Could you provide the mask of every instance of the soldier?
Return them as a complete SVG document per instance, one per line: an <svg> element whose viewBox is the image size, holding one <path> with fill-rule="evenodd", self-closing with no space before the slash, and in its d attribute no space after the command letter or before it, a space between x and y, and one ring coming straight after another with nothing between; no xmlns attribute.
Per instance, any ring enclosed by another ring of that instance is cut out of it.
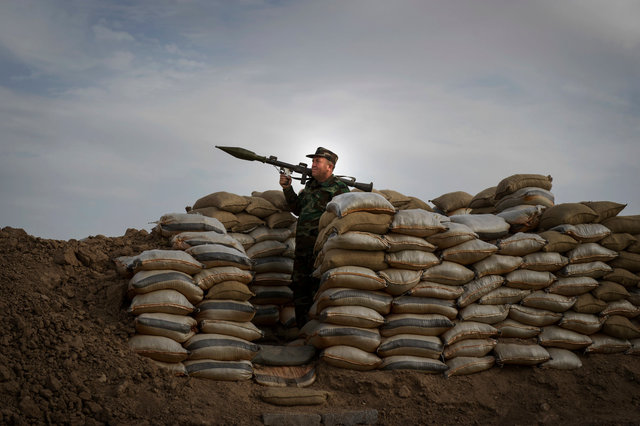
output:
<svg viewBox="0 0 640 426"><path fill-rule="evenodd" d="M319 286L319 279L312 277L315 258L313 252L315 242L319 232L318 226L320 217L324 212L327 204L334 196L349 192L347 185L335 177L333 173L338 156L326 148L318 147L315 153L306 156L313 159L312 166L312 176L300 192L296 194L291 185L292 178L281 173L279 182L282 188L287 202L291 211L298 216L296 232L296 240L294 266L292 278L292 286L296 318L296 323L300 329L308 320L308 312Z"/></svg>

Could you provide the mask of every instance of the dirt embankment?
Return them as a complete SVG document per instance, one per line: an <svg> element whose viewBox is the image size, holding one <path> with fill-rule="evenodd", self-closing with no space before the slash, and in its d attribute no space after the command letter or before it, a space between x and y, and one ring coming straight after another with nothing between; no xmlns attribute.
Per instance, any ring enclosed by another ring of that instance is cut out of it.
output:
<svg viewBox="0 0 640 426"><path fill-rule="evenodd" d="M253 382L221 382L185 377L173 377L130 350L127 341L134 332L132 317L127 314L126 279L117 275L112 261L115 257L137 254L147 249L167 247L167 241L157 234L129 229L124 236L113 238L97 236L81 240L58 241L32 237L22 230L7 227L0 231L0 311L2 330L0 341L0 424L262 424L262 413L284 412L325 413L334 411L372 408L378 410L379 424L636 424L640 423L640 358L626 355L601 355L581 356L583 367L572 371L545 370L531 367L507 366L468 376L450 378L411 371L359 372L318 365L316 382L311 387L331 392L327 405L307 407L278 407L267 404L259 398L265 388Z"/></svg>

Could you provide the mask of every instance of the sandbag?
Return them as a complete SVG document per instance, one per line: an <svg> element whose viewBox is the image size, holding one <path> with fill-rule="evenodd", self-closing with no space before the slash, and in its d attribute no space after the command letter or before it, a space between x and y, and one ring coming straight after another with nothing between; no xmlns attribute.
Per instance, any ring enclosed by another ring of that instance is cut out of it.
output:
<svg viewBox="0 0 640 426"><path fill-rule="evenodd" d="M546 176L538 174L515 174L501 180L496 187L495 199L499 200L505 196L513 193L522 188L530 187L534 187L551 190L553 178L549 175Z"/></svg>
<svg viewBox="0 0 640 426"><path fill-rule="evenodd" d="M264 332L259 329L252 323L248 321L244 322L236 321L218 320L204 319L199 321L199 328L202 333L217 334L227 335L237 337L248 341L252 341L260 339L264 337Z"/></svg>
<svg viewBox="0 0 640 426"><path fill-rule="evenodd" d="M244 210L249 205L250 201L243 196L223 191L219 191L207 195L198 199L193 205L193 209L197 209L209 207L215 207L233 213L238 213Z"/></svg>
<svg viewBox="0 0 640 426"><path fill-rule="evenodd" d="M640 282L640 276L633 273L625 269L621 268L615 268L614 266L613 270L602 277L603 281L604 280L616 282L626 287L637 287Z"/></svg>
<svg viewBox="0 0 640 426"><path fill-rule="evenodd" d="M552 347L570 350L577 350L585 348L591 344L592 340L586 335L580 333L556 326L549 326L547 327L543 327L541 332L538 336L538 343L544 347Z"/></svg>
<svg viewBox="0 0 640 426"><path fill-rule="evenodd" d="M225 361L244 360L250 360L257 354L260 349L258 345L237 337L227 335L219 334L198 333L182 345L189 351L189 360L204 359Z"/></svg>
<svg viewBox="0 0 640 426"><path fill-rule="evenodd" d="M455 300L463 294L464 288L460 286L454 286L431 282L422 280L415 286L405 293L408 295L419 297L426 297L450 300Z"/></svg>
<svg viewBox="0 0 640 426"><path fill-rule="evenodd" d="M385 260L385 252L381 251L347 250L339 249L333 249L323 253L323 256L316 259L316 265L321 275L328 270L344 266L359 266L371 269L377 271L385 269L389 266Z"/></svg>
<svg viewBox="0 0 640 426"><path fill-rule="evenodd" d="M255 364L274 366L299 366L306 365L312 362L317 350L313 346L304 344L302 345L289 345L285 346L277 345L269 345L261 344L259 351L251 361Z"/></svg>
<svg viewBox="0 0 640 426"><path fill-rule="evenodd" d="M383 189L379 190L373 190L372 192L378 193L386 199L396 208L397 208L411 201L411 197L405 195L397 191L388 189Z"/></svg>
<svg viewBox="0 0 640 426"><path fill-rule="evenodd" d="M292 258L283 256L269 256L269 257L253 259L253 271L257 274L262 273L273 272L286 273L291 274L293 271L293 265L294 261Z"/></svg>
<svg viewBox="0 0 640 426"><path fill-rule="evenodd" d="M469 339L461 340L453 344L446 347L443 352L443 358L446 360L456 357L483 357L493 350L498 341L492 338L484 338L482 339Z"/></svg>
<svg viewBox="0 0 640 426"><path fill-rule="evenodd" d="M597 219L598 214L584 204L576 203L562 203L549 208L544 211L540 219L539 228L543 230L547 230L559 225L567 224L574 225L585 223L592 223Z"/></svg>
<svg viewBox="0 0 640 426"><path fill-rule="evenodd" d="M536 229L538 227L540 218L545 207L538 205L533 206L531 205L516 205L518 206L510 207L495 214L504 219L510 226L510 232L524 232Z"/></svg>
<svg viewBox="0 0 640 426"><path fill-rule="evenodd" d="M470 204L474 197L474 196L466 192L462 191L456 191L454 192L446 193L432 200L427 200L430 202L438 209L444 213L444 214L448 214L453 211L462 208L467 208Z"/></svg>
<svg viewBox="0 0 640 426"><path fill-rule="evenodd" d="M270 215L278 212L280 210L265 198L256 196L249 197L245 196L244 198L250 202L244 209L247 213L260 218L265 218Z"/></svg>
<svg viewBox="0 0 640 426"><path fill-rule="evenodd" d="M362 328L376 328L384 324L384 317L373 309L361 306L331 306L324 309L318 314L317 319L322 322L338 325L350 326Z"/></svg>
<svg viewBox="0 0 640 426"><path fill-rule="evenodd" d="M494 203L494 199L497 186L493 186L485 189L475 194L467 206L473 209L487 207L493 207Z"/></svg>
<svg viewBox="0 0 640 426"><path fill-rule="evenodd" d="M497 253L502 255L517 256L521 257L541 250L548 242L538 234L519 232L507 238L498 240L496 244L498 250Z"/></svg>
<svg viewBox="0 0 640 426"><path fill-rule="evenodd" d="M197 214L179 213L171 213L162 215L157 224L157 226L163 236L168 237L187 231L197 231L204 232L211 231L222 234L226 233L225 226L218 219Z"/></svg>
<svg viewBox="0 0 640 426"><path fill-rule="evenodd" d="M264 221L258 217L250 214L243 211L244 212L236 213L236 217L239 222L231 227L231 231L235 233L248 233L258 227L265 225Z"/></svg>
<svg viewBox="0 0 640 426"><path fill-rule="evenodd" d="M411 290L414 286L418 284L421 279L422 271L409 269L388 268L378 272L378 275L385 280L386 285L384 289L386 293L396 296L403 294L406 292Z"/></svg>
<svg viewBox="0 0 640 426"><path fill-rule="evenodd" d="M436 248L433 244L428 242L424 238L401 234L393 233L389 233L380 237L384 238L387 243L387 251L391 253L398 252L405 250L419 250L427 252L434 252Z"/></svg>
<svg viewBox="0 0 640 426"><path fill-rule="evenodd" d="M457 357L447 360L448 370L444 372L445 377L465 375L472 374L488 370L495 365L495 357L490 355L482 357Z"/></svg>
<svg viewBox="0 0 640 426"><path fill-rule="evenodd" d="M254 238L250 234L242 233L230 232L226 235L228 235L240 243L245 251L246 253L246 249L250 248L256 242ZM262 227L257 227L256 230L261 228Z"/></svg>
<svg viewBox="0 0 640 426"><path fill-rule="evenodd" d="M326 210L334 213L337 217L342 218L352 213L363 212L392 215L395 213L395 209L391 203L383 196L374 192L349 192L340 194L334 197L327 203Z"/></svg>
<svg viewBox="0 0 640 426"><path fill-rule="evenodd" d="M515 270L521 266L523 259L517 256L507 256L494 254L474 264L470 267L475 273L476 277L480 278L489 275L505 275Z"/></svg>
<svg viewBox="0 0 640 426"><path fill-rule="evenodd" d="M227 281L237 281L246 284L250 283L253 279L253 275L250 271L233 266L220 266L218 267L208 268L199 272L193 277L194 283L204 290L210 289L213 285Z"/></svg>
<svg viewBox="0 0 640 426"><path fill-rule="evenodd" d="M583 201L580 203L587 206L597 213L598 216L595 222L599 223L611 217L617 216L626 206L626 204L608 201Z"/></svg>
<svg viewBox="0 0 640 426"><path fill-rule="evenodd" d="M266 226L260 226L251 231L249 234L253 239L255 244L256 243L269 240L274 240L284 242L291 237L292 233L291 229L287 228L282 228L272 229Z"/></svg>
<svg viewBox="0 0 640 426"><path fill-rule="evenodd" d="M398 211L393 217L393 219L389 226L389 230L396 233L421 237L425 238L446 230L446 228L443 224L440 215L424 210L416 209Z"/></svg>
<svg viewBox="0 0 640 426"><path fill-rule="evenodd" d="M539 206L546 208L554 206L555 197L550 191L542 188L532 187L525 187L503 197L495 203L495 207L498 212L501 212L512 207L524 205Z"/></svg>
<svg viewBox="0 0 640 426"><path fill-rule="evenodd" d="M571 311L568 311L564 313L562 318L558 324L560 327L580 333L584 335L590 335L596 333L601 329L604 322L604 318L591 314L580 313Z"/></svg>
<svg viewBox="0 0 640 426"><path fill-rule="evenodd" d="M390 311L395 314L401 314L405 313L414 314L438 314L443 315L452 320L456 318L458 311L455 306L454 301L442 299L417 297L413 296L402 296L394 298Z"/></svg>
<svg viewBox="0 0 640 426"><path fill-rule="evenodd" d="M622 353L628 351L632 345L628 340L606 335L601 333L597 333L590 336L592 340L592 344L585 349L585 354L609 354Z"/></svg>
<svg viewBox="0 0 640 426"><path fill-rule="evenodd" d="M360 371L368 371L376 369L383 361L378 356L374 354L355 347L344 345L336 345L324 349L319 356L320 359L328 364L336 367Z"/></svg>
<svg viewBox="0 0 640 426"><path fill-rule="evenodd" d="M443 260L454 262L463 265L469 265L477 262L490 256L498 251L498 247L496 245L485 242L479 239L475 239L463 243L443 250L441 255Z"/></svg>
<svg viewBox="0 0 640 426"><path fill-rule="evenodd" d="M193 304L200 302L203 297L203 291L200 287L196 285L191 275L179 271L163 270L155 270L153 271L139 271L130 280L128 286L128 290L131 297L136 294L143 294L159 290L170 289L175 290L181 293Z"/></svg>
<svg viewBox="0 0 640 426"><path fill-rule="evenodd" d="M340 235L336 234L329 236L325 244L321 248L324 252L334 249L354 250L375 251L384 251L389 248L389 244L383 236L366 232L356 231L351 231Z"/></svg>
<svg viewBox="0 0 640 426"><path fill-rule="evenodd" d="M282 242L275 240L266 240L264 241L258 242L246 250L247 256L252 259L270 257L280 256L287 248L286 244Z"/></svg>
<svg viewBox="0 0 640 426"><path fill-rule="evenodd" d="M617 216L606 219L601 222L604 226L610 229L614 233L628 233L633 235L640 234L640 215L630 215L628 216Z"/></svg>
<svg viewBox="0 0 640 426"><path fill-rule="evenodd" d="M256 313L256 308L250 303L245 301L227 300L205 300L197 305L198 311L195 318L199 321L206 319L215 320L225 320L242 322L251 321Z"/></svg>
<svg viewBox="0 0 640 426"><path fill-rule="evenodd" d="M317 307L319 312L330 306L362 306L370 308L383 315L387 315L390 311L392 299L391 295L378 291L372 291L344 288L330 288L321 293L317 293L316 297Z"/></svg>
<svg viewBox="0 0 640 426"><path fill-rule="evenodd" d="M453 262L443 261L441 264L434 266L423 271L421 279L424 281L428 281L450 285L462 285L472 280L475 275L473 271L462 265Z"/></svg>
<svg viewBox="0 0 640 426"><path fill-rule="evenodd" d="M523 365L536 365L549 360L550 356L547 350L541 346L536 344L501 343L500 341L493 350L496 356L496 362L500 365L508 364Z"/></svg>
<svg viewBox="0 0 640 426"><path fill-rule="evenodd" d="M562 313L553 312L551 311L518 305L511 305L509 312L509 318L524 324L532 325L538 327L542 327L552 325L558 322L562 317Z"/></svg>
<svg viewBox="0 0 640 426"><path fill-rule="evenodd" d="M557 252L539 252L528 254L522 257L522 264L519 266L523 269L537 271L543 271L554 272L559 270L569 263L569 259Z"/></svg>
<svg viewBox="0 0 640 426"><path fill-rule="evenodd" d="M255 314L252 320L253 323L259 326L274 326L279 323L280 317L280 307L277 305L270 304L266 305L254 305L255 309Z"/></svg>
<svg viewBox="0 0 640 426"><path fill-rule="evenodd" d="M456 323L454 327L444 332L441 337L446 346L450 346L457 342L468 339L483 339L493 337L498 335L498 329L489 324L471 321L461 321Z"/></svg>
<svg viewBox="0 0 640 426"><path fill-rule="evenodd" d="M184 362L187 372L189 376L224 381L238 381L251 379L253 375L253 369L251 361L245 360L224 361L203 359L201 360L189 360Z"/></svg>
<svg viewBox="0 0 640 426"><path fill-rule="evenodd" d="M514 304L518 303L526 296L532 292L529 290L520 289L501 286L487 293L478 299L477 302L482 305L495 305Z"/></svg>
<svg viewBox="0 0 640 426"><path fill-rule="evenodd" d="M620 339L633 339L640 338L640 329L636 326L626 317L618 315L612 315L606 319L602 327L602 332L607 335Z"/></svg>
<svg viewBox="0 0 640 426"><path fill-rule="evenodd" d="M463 308L473 303L494 290L498 289L504 283L504 277L500 275L488 275L474 280L463 286L465 292L458 298L457 303L459 307Z"/></svg>
<svg viewBox="0 0 640 426"><path fill-rule="evenodd" d="M181 344L170 338L161 336L144 335L140 334L131 337L128 342L129 347L139 355L150 358L157 361L169 363L176 363L186 360L188 356L188 352Z"/></svg>
<svg viewBox="0 0 640 426"><path fill-rule="evenodd" d="M609 262L609 266L616 268L622 268L635 273L640 272L640 254L627 251L620 251L617 258Z"/></svg>
<svg viewBox="0 0 640 426"><path fill-rule="evenodd" d="M499 331L500 338L512 338L527 339L535 337L542 331L540 327L522 323L513 319L507 318L505 320L492 325Z"/></svg>
<svg viewBox="0 0 640 426"><path fill-rule="evenodd" d="M439 264L440 260L433 253L420 250L404 250L391 253L386 253L384 257L386 264L393 268L406 269L420 271Z"/></svg>
<svg viewBox="0 0 640 426"><path fill-rule="evenodd" d="M162 290L158 290L143 294L139 294L133 297L128 312L134 315L139 315L143 313L163 313L179 315L187 315L193 312L195 308L182 293L175 290L167 289Z"/></svg>
<svg viewBox="0 0 640 426"><path fill-rule="evenodd" d="M282 190L278 189L278 190L255 191L251 193L252 197L258 197L263 198L268 201L273 206L280 210L288 210L288 206Z"/></svg>
<svg viewBox="0 0 640 426"><path fill-rule="evenodd" d="M256 295L250 299L250 302L255 305L267 305L272 304L279 305L283 305L289 302L293 301L293 292L291 288L287 286L273 286L251 285L250 289Z"/></svg>
<svg viewBox="0 0 640 426"><path fill-rule="evenodd" d="M222 266L234 266L241 269L249 270L252 266L252 260L242 251L226 246L218 244L208 244L204 245L196 246L186 249L186 253L190 255L195 259L203 264L206 268L210 268Z"/></svg>
<svg viewBox="0 0 640 426"><path fill-rule="evenodd" d="M287 211L284 211L271 214L264 219L266 225L271 229L286 228L297 222L297 218Z"/></svg>
<svg viewBox="0 0 640 426"><path fill-rule="evenodd" d="M446 230L428 237L427 241L441 249L446 249L463 243L470 240L478 239L480 237L468 226L463 224L452 222L447 222L443 224L446 228Z"/></svg>
<svg viewBox="0 0 640 426"><path fill-rule="evenodd" d="M605 263L600 261L594 261L596 262L591 262L575 264L570 264L557 271L557 275L561 277L568 277L583 276L595 278L599 278L612 271L612 267Z"/></svg>
<svg viewBox="0 0 640 426"><path fill-rule="evenodd" d="M576 297L569 297L556 294L548 293L544 291L534 291L523 299L521 303L524 306L556 312L564 312L570 309L576 302Z"/></svg>
<svg viewBox="0 0 640 426"><path fill-rule="evenodd" d="M565 296L578 296L586 293L598 287L598 282L596 279L589 277L585 277L575 276L577 277L560 278L545 290L552 294L557 294Z"/></svg>
<svg viewBox="0 0 640 426"><path fill-rule="evenodd" d="M547 241L547 245L542 248L542 251L547 252L551 252L564 253L576 247L579 243L575 239L568 235L555 231L546 231L538 234Z"/></svg>
<svg viewBox="0 0 640 426"><path fill-rule="evenodd" d="M292 284L292 275L287 273L273 272L262 272L264 273L255 274L253 284L267 286L288 286Z"/></svg>
<svg viewBox="0 0 640 426"><path fill-rule="evenodd" d="M568 235L582 243L593 243L598 242L612 233L608 228L601 224L595 223L586 223L588 224L567 225L558 231ZM556 230L557 227L552 229L552 230Z"/></svg>
<svg viewBox="0 0 640 426"><path fill-rule="evenodd" d="M580 313L593 314L597 314L603 310L607 306L607 302L601 300L595 297L590 293L586 293L576 297L576 302L572 309L576 312Z"/></svg>
<svg viewBox="0 0 640 426"><path fill-rule="evenodd" d="M392 336L383 338L377 350L378 355L381 357L398 356L396 355L415 356L436 359L440 358L443 350L443 345L439 337L435 336L426 336L411 334L399 334Z"/></svg>
<svg viewBox="0 0 640 426"><path fill-rule="evenodd" d="M193 215L197 215L204 216L218 220L224 227L227 232L230 232L232 228L239 224L239 220L235 214L228 211L222 210L215 207L205 207L207 208L202 208L190 210L187 214Z"/></svg>
<svg viewBox="0 0 640 426"><path fill-rule="evenodd" d="M471 304L462 309L459 314L459 318L463 321L468 321L479 322L489 324L494 324L505 320L509 312L509 305L491 305Z"/></svg>
<svg viewBox="0 0 640 426"><path fill-rule="evenodd" d="M475 214L473 215L461 215L451 216L451 221L457 223L461 223L468 226L472 231L476 233L481 240L491 240L500 238L504 236L509 232L510 226L503 218L492 214Z"/></svg>
<svg viewBox="0 0 640 426"><path fill-rule="evenodd" d="M385 323L380 329L380 334L385 337L395 336L401 334L413 334L427 336L438 336L453 327L454 323L450 319L443 315L437 314L389 314L385 319Z"/></svg>
<svg viewBox="0 0 640 426"><path fill-rule="evenodd" d="M434 374L441 373L447 370L447 365L441 361L435 359L412 356L391 356L383 359L383 361L380 365L380 370L416 370L425 373L430 373Z"/></svg>
<svg viewBox="0 0 640 426"><path fill-rule="evenodd" d="M312 335L308 337L307 342L319 349L323 349L332 346L345 345L355 347L366 352L375 352L381 341L381 337L378 329L372 328L365 328L345 326L330 324L323 324L316 328Z"/></svg>
<svg viewBox="0 0 640 426"><path fill-rule="evenodd" d="M319 293L327 289L339 287L373 291L385 289L386 285L385 279L381 277L372 270L368 268L357 266L343 266L330 269L323 274L320 280L320 286Z"/></svg>
<svg viewBox="0 0 640 426"><path fill-rule="evenodd" d="M570 350L552 347L547 348L550 358L549 360L540 364L540 368L549 369L571 370L580 368L582 367L582 363L579 357L574 353L570 351Z"/></svg>
<svg viewBox="0 0 640 426"><path fill-rule="evenodd" d="M221 233L214 231L206 231L204 232L181 232L174 235L171 239L172 246L174 249L185 250L193 246L207 244L219 244L228 246L244 252L244 246L237 240L227 233Z"/></svg>
<svg viewBox="0 0 640 426"><path fill-rule="evenodd" d="M161 336L170 338L180 343L184 342L193 336L197 330L197 323L195 319L190 316L160 313L144 313L137 316L134 321L135 329L138 334Z"/></svg>
<svg viewBox="0 0 640 426"><path fill-rule="evenodd" d="M613 250L617 252L623 251L633 243L634 243L638 240L633 235L626 233L613 233L600 240L599 242L602 246L608 249Z"/></svg>
<svg viewBox="0 0 640 426"><path fill-rule="evenodd" d="M168 250L155 249L151 250L147 250L134 257L132 264L134 273L144 270L174 270L186 273L192 275L200 271L205 266L188 253L181 250Z"/></svg>
<svg viewBox="0 0 640 426"><path fill-rule="evenodd" d="M593 262L597 261L608 262L614 259L618 256L618 253L612 250L607 249L596 243L583 243L566 254L570 264Z"/></svg>

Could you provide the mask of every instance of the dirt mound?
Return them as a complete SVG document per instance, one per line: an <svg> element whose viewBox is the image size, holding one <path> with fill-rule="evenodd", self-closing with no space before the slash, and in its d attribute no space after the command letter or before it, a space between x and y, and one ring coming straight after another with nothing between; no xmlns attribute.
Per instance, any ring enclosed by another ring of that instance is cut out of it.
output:
<svg viewBox="0 0 640 426"><path fill-rule="evenodd" d="M168 247L167 240L154 233L130 229L121 237L94 236L83 240L56 241L30 236L23 230L6 227L0 231L0 313L2 320L0 363L0 424L42 424L46 423L103 424L261 424L263 413L323 413L372 408L378 410L379 424L503 424L562 423L573 424L638 424L640 402L640 363L638 358L626 355L601 355L581 356L583 367L577 370L563 371L515 366L507 366L468 376L449 378L412 371L360 372L334 368L322 363L317 366L317 379L311 388L330 392L325 405L302 407L279 407L263 402L260 397L265 388L253 382L222 382L184 377L174 377L128 349L128 338L134 334L133 317L126 312L129 302L126 297L127 280L116 273L112 258L138 254L147 249Z"/></svg>

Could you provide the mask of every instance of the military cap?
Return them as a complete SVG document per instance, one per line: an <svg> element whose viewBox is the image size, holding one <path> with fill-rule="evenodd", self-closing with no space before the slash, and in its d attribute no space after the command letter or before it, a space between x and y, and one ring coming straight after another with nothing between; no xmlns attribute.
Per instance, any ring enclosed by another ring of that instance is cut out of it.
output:
<svg viewBox="0 0 640 426"><path fill-rule="evenodd" d="M319 146L314 154L305 155L309 158L320 157L325 158L331 162L335 165L338 159L337 155L331 151L327 149Z"/></svg>

